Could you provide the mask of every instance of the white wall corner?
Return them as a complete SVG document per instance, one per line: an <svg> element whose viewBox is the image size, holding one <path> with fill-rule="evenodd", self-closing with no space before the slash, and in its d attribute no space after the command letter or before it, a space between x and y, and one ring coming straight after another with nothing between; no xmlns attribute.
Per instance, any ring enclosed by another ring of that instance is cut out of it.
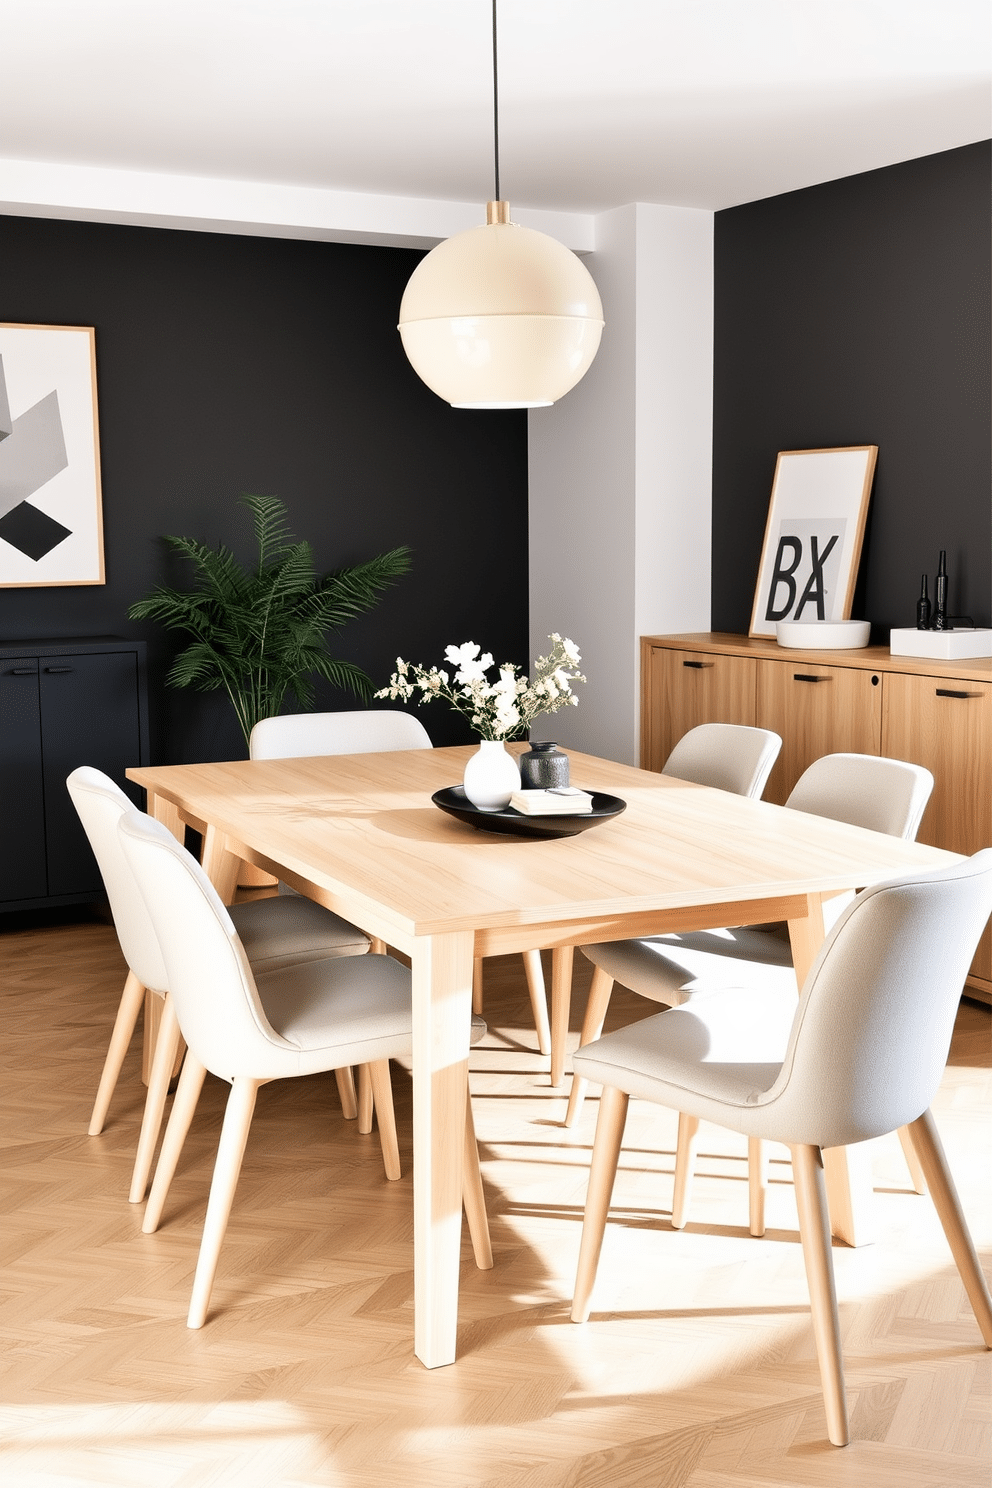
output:
<svg viewBox="0 0 992 1488"><path fill-rule="evenodd" d="M534 737L555 738L576 749L618 759L631 759L630 714L633 681L628 646L633 620L635 441L635 354L636 332L635 265L636 211L625 206L596 218L596 250L586 262L600 289L606 323L598 356L582 382L554 407L529 413L529 480L530 626L532 655L545 653L547 635L555 630L572 638L580 648L587 685L579 687L580 705L539 720Z"/></svg>
<svg viewBox="0 0 992 1488"><path fill-rule="evenodd" d="M570 635L580 646L588 682L579 707L540 721L534 735L626 762L637 760L639 741L639 635L709 627L712 409L712 212L632 204L596 217L596 249L587 262L601 291L606 322L601 351L585 379L555 407L529 414L530 484L530 592L532 653L540 654L552 629Z"/></svg>
<svg viewBox="0 0 992 1488"><path fill-rule="evenodd" d="M634 603L635 609L634 652L639 654L640 635L709 630L711 615L713 303L713 212L706 210L639 204L637 210L636 482Z"/></svg>

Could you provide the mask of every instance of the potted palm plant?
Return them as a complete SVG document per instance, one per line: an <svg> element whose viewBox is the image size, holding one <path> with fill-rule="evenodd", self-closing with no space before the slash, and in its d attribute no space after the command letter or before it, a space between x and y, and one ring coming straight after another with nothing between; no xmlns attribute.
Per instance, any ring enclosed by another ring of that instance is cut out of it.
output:
<svg viewBox="0 0 992 1488"><path fill-rule="evenodd" d="M367 701L372 695L372 681L358 665L332 657L325 637L374 605L385 587L410 568L410 549L401 546L361 564L318 576L311 544L292 540L284 503L276 496L245 495L242 499L252 515L258 550L258 563L247 570L223 544L215 549L188 537L166 537L167 544L194 563L197 584L192 592L162 586L129 608L130 619L154 621L190 637L190 642L176 657L166 679L170 686L208 691L225 689L236 714L246 742L256 721L278 714L288 693L301 711L313 707L313 676L319 676Z"/></svg>

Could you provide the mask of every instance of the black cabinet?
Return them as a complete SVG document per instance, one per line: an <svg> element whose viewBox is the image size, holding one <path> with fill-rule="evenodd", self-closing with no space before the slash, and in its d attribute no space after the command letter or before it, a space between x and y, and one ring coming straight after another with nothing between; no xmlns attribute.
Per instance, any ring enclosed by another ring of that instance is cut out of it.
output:
<svg viewBox="0 0 992 1488"><path fill-rule="evenodd" d="M145 643L104 637L0 644L0 911L85 901L103 895L100 875L65 786L66 776L81 763L98 767L120 784L138 803L138 791L124 778L127 767L148 762Z"/></svg>

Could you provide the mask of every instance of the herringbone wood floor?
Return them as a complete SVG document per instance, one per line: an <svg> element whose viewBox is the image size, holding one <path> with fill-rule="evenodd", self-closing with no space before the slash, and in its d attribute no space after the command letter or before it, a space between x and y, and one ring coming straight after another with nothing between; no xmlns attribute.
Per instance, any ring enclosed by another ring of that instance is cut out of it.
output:
<svg viewBox="0 0 992 1488"><path fill-rule="evenodd" d="M458 1363L429 1373L412 1357L411 1182L385 1182L376 1144L342 1119L331 1078L281 1082L262 1091L207 1327L191 1334L184 1320L225 1087L210 1080L159 1234L145 1237L126 1193L143 1095L135 1044L104 1135L89 1139L85 1128L125 971L111 927L85 911L61 924L0 920L5 1073L0 1090L0 1263L3 1267L0 1479L5 1485L306 1488L776 1488L791 1485L988 1488L990 1364L928 1200L911 1194L895 1136L874 1150L880 1243L859 1251L835 1248L855 1442L843 1451L827 1445L786 1151L778 1151L767 1237L749 1238L742 1140L707 1127L690 1225L678 1235L668 1227L675 1117L634 1102L591 1324L576 1328L568 1317L596 1101L573 1134L562 1130L565 1098L552 1092L529 1030L519 957L487 967L488 1039L472 1053L472 1085L493 1233L496 1268L479 1273L464 1242ZM992 1248L992 1191L989 1181L990 1009L965 1003L936 1113L980 1251ZM397 1067L394 1081L404 1161L410 1162L410 1099L406 1073ZM652 1010L618 994L611 1017L619 1024ZM574 1026L582 1019L585 964L580 957Z"/></svg>

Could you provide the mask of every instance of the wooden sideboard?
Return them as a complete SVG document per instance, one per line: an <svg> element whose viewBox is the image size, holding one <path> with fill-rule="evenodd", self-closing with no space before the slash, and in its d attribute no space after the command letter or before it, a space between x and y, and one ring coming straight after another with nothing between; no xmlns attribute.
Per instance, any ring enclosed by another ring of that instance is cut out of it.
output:
<svg viewBox="0 0 992 1488"><path fill-rule="evenodd" d="M704 722L731 722L772 729L783 737L783 747L764 794L766 799L782 804L803 771L818 757L835 751L880 754L919 763L932 771L936 783L918 834L919 841L967 854L992 845L992 658L949 661L891 655L885 646L831 652L784 649L772 640L717 633L641 637L641 765L659 771L675 743L689 729ZM988 926L968 977L968 994L992 1003L992 925Z"/></svg>

